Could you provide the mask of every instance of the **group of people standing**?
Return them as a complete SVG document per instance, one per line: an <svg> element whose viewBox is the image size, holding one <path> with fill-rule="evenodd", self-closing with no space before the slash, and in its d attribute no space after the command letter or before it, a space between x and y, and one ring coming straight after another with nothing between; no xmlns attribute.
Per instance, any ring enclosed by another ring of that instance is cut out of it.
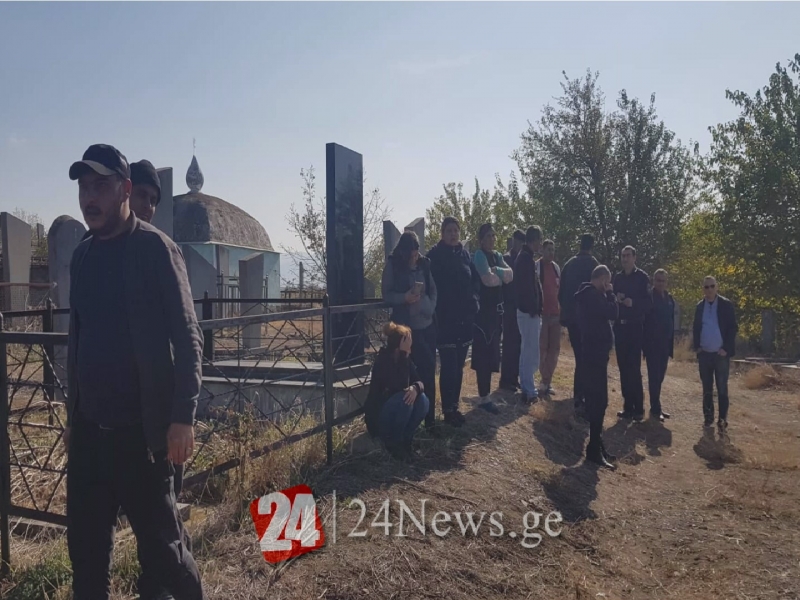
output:
<svg viewBox="0 0 800 600"><path fill-rule="evenodd" d="M376 360L365 410L368 428L373 435L381 437L392 454L400 458L412 455L411 437L421 423L435 433L436 390L435 385L437 351L440 359L439 389L443 422L458 428L466 421L459 408L465 361L471 346L471 368L475 371L480 399L478 407L496 415L500 410L491 397L492 373L501 372L500 387L520 392L521 399L531 403L541 395L554 393L551 383L559 356L561 332L559 301L560 267L554 262L555 248L553 241L543 239L540 227L515 232L512 250L505 256L496 250L497 235L489 222L478 230L479 247L472 257L462 244L460 223L453 217L446 217L441 224L441 240L424 256L420 254L419 242L414 232L403 232L384 269L382 280L382 298L392 307L391 322L387 329L387 345ZM535 385L535 372L541 372L540 386Z"/></svg>
<svg viewBox="0 0 800 600"><path fill-rule="evenodd" d="M483 224L478 231L479 247L471 257L460 241L460 224L454 217L446 217L441 224L441 240L424 256L420 254L419 242L414 232L404 232L385 266L382 281L383 299L393 307L386 348L377 357L365 410L369 431L385 441L390 452L399 459L413 457L412 438L421 422L435 434L435 382L437 350L440 358L439 389L443 422L459 428L465 421L459 409L464 366L471 345L471 368L476 372L480 408L496 415L500 410L490 396L492 373L500 372L499 388L517 393L526 404L555 393L551 382L559 359L562 327L566 327L575 358L572 394L576 415L589 421L590 435L586 450L586 460L611 469L615 458L607 452L601 433L608 402L608 365L611 349L616 351L624 405L617 418L639 422L645 417L642 356L647 367L650 418L662 422L671 417L661 405L661 388L674 347L675 301L668 291L668 272L659 268L652 279L636 265L636 249L627 245L620 254L622 269L614 275L592 255L594 240L592 234L581 235L579 252L561 268L555 263L555 242L544 239L540 227L514 232L510 250L504 255L495 249L497 237L491 223ZM706 427L714 424L713 383L718 384L720 429L727 427L727 382L729 361L735 351L736 321L732 303L716 293L716 281L710 276L704 285L704 297L695 313L693 343L700 367Z"/></svg>

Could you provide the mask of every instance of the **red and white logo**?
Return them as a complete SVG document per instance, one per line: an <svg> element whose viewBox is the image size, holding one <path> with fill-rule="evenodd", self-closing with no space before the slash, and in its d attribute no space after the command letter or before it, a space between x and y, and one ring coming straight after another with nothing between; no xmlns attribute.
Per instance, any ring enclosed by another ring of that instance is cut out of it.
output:
<svg viewBox="0 0 800 600"><path fill-rule="evenodd" d="M265 495L252 501L250 505L250 510L264 558L269 563L276 564L318 549L324 546L325 538L312 490L306 485L298 485L291 488Z"/></svg>

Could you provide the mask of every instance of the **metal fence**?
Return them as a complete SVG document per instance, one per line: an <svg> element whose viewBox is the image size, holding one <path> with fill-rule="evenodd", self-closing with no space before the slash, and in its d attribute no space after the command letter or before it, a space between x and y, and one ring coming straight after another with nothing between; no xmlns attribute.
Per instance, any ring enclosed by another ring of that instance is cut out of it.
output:
<svg viewBox="0 0 800 600"><path fill-rule="evenodd" d="M300 440L325 433L327 462L333 459L334 428L362 414L372 361L382 339L382 329L388 318L387 305L376 303L330 307L325 297L323 306L199 321L204 332L203 383L197 411L195 452L185 466L184 490L200 490L212 477ZM69 334L52 332L57 311L51 308L26 315L12 314L13 321L22 318L41 322L41 331L9 330L6 317L0 315L0 522L3 568L8 569L10 558L10 529L12 517L65 525L66 461L62 440L66 419L66 349ZM342 318L349 326L342 330Z"/></svg>

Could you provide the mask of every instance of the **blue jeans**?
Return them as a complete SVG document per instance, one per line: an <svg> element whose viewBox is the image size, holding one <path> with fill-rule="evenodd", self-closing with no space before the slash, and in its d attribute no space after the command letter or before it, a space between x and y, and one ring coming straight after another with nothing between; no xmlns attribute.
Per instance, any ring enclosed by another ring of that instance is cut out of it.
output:
<svg viewBox="0 0 800 600"><path fill-rule="evenodd" d="M409 446L417 429L427 415L429 408L429 401L425 393L418 395L413 405L406 404L404 400L404 392L398 392L389 398L385 403L381 411L379 419L379 430L381 438L387 446Z"/></svg>
<svg viewBox="0 0 800 600"><path fill-rule="evenodd" d="M533 317L528 314L517 310L517 321L521 337L521 349L519 367L522 391L528 396L536 396L537 392L533 375L539 370L540 352L540 342L541 319L539 316Z"/></svg>

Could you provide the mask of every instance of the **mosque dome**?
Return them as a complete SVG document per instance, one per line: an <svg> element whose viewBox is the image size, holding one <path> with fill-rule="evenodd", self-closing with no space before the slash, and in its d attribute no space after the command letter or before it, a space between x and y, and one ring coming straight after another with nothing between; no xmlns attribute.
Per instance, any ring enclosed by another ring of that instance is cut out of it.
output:
<svg viewBox="0 0 800 600"><path fill-rule="evenodd" d="M256 219L240 208L220 198L201 193L204 177L194 156L186 176L189 193L173 197L174 217L173 229L174 241L178 243L214 243L246 247L261 250L274 251L269 237L265 229Z"/></svg>

